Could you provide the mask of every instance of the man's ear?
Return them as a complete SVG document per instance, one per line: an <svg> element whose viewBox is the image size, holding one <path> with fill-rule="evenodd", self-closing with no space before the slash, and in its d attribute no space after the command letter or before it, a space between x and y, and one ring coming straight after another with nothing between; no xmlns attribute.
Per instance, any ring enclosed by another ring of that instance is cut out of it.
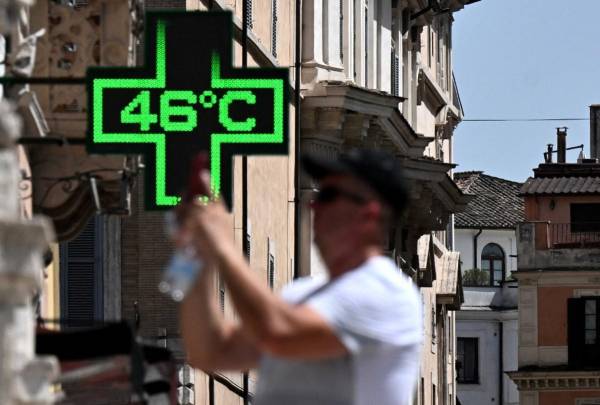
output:
<svg viewBox="0 0 600 405"><path fill-rule="evenodd" d="M363 208L364 212L368 219L380 220L383 214L383 208L382 204L375 200L372 200L365 204Z"/></svg>

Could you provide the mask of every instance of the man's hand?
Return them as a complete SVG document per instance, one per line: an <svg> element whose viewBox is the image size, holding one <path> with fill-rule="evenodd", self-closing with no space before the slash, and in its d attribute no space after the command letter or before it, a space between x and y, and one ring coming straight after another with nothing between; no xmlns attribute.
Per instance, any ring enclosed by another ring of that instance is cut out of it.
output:
<svg viewBox="0 0 600 405"><path fill-rule="evenodd" d="M275 295L255 277L241 251L234 243L232 218L225 208L222 202L209 196L209 198L196 198L180 210L180 216L183 220L185 232L192 236L196 248L203 260L216 266L216 270L223 275L235 307L243 323L239 326L247 335L247 340L255 343L258 349L276 356L298 359L316 359L341 356L347 354L347 350L337 336L332 328L321 315L306 305L294 306L287 303ZM202 172L201 179L205 184L209 184L208 172ZM221 336L240 336L243 334L220 331Z"/></svg>

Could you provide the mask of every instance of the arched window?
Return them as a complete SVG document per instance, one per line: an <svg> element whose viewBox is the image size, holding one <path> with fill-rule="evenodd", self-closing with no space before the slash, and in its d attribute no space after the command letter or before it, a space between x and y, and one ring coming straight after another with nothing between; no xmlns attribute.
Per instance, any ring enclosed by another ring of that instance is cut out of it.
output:
<svg viewBox="0 0 600 405"><path fill-rule="evenodd" d="M500 282L504 279L505 257L503 250L498 244L490 243L483 248L481 256L481 270L487 274L491 286L495 286L500 285Z"/></svg>

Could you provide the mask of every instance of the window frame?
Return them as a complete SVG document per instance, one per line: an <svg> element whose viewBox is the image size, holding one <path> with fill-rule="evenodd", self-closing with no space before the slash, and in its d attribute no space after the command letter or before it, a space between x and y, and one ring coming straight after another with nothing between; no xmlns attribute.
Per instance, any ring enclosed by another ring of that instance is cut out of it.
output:
<svg viewBox="0 0 600 405"><path fill-rule="evenodd" d="M503 248L498 244L494 242L486 243L481 252L480 261L480 267L481 271L487 271L489 274L489 281L488 285L493 287L497 287L501 286L501 283L505 281L506 277L505 273L506 271L506 255ZM502 254L500 259L498 257L490 255L484 255L486 250L489 246L497 247ZM494 274L497 270L501 271L501 280L496 280ZM496 269L494 266L494 262L499 261L497 260L501 260L501 269ZM485 270L483 264L487 263L489 267ZM494 281L498 281L497 285Z"/></svg>
<svg viewBox="0 0 600 405"><path fill-rule="evenodd" d="M456 362L462 366L456 370L456 381L460 384L480 384L479 361L479 337L457 337L456 350ZM474 347L472 354L475 357L472 363L474 366L473 375L474 377L469 379L465 378L465 366L467 362L464 360L465 354L465 343L468 341L475 344L470 347ZM461 358L462 356L462 360L458 360Z"/></svg>
<svg viewBox="0 0 600 405"><path fill-rule="evenodd" d="M567 315L567 325L568 333L567 337L568 355L568 363L571 368L589 368L596 367L600 359L600 296L584 296L577 298L569 298L567 304L568 308ZM590 329L586 327L585 321L586 313L585 309L587 301L594 301L596 305L595 321L596 341L592 344L585 343L585 332Z"/></svg>

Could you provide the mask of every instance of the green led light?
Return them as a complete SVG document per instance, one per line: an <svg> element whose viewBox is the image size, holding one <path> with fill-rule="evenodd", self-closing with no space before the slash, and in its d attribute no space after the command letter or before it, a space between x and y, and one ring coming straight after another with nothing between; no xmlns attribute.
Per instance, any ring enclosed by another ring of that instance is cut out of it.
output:
<svg viewBox="0 0 600 405"><path fill-rule="evenodd" d="M141 91L121 112L121 123L139 124L142 131L147 131L150 129L150 125L158 121L157 115L150 113L150 91ZM139 113L134 112L139 106Z"/></svg>
<svg viewBox="0 0 600 405"><path fill-rule="evenodd" d="M178 190L174 185L181 179L168 172L168 164L177 165L177 161L167 163L167 146L171 158L176 154L197 153L198 145L208 145L212 195L216 198L221 196L223 184L230 190L231 173L224 184L221 163L229 163L233 154L246 154L244 145L287 145L287 116L284 90L287 85L287 71L272 69L273 77L265 78L266 74L253 74L260 69L221 70L221 55L231 54L231 37L226 47L212 43L218 51L203 51L200 44L195 53L187 51L187 45L182 45L182 38L195 38L195 31L204 29L210 35L219 29L232 35L226 21L231 25L231 15L223 13L157 13L160 17L150 20L147 29L155 29L154 53L147 52L154 60L154 67L144 68L142 77L120 78L113 74L104 75L97 69L88 74L91 92L90 131L88 150L95 152L94 145L110 145L110 150L97 149L101 153L139 153L139 149L130 149L131 145L147 144L154 146L153 173L146 173L156 186L149 208L167 208L177 204L181 199L176 195L169 195L168 190ZM205 78L204 89L198 88L193 71L185 70L189 55L203 54L198 61L210 60L209 66L194 65ZM287 153L281 146L275 149L260 146L263 149L250 149L256 153ZM174 30L173 49L167 54L167 30ZM171 134L177 135L179 144L169 144ZM171 59L177 52L178 62L167 64L167 58ZM235 148L228 148L224 156L223 146L227 144L238 144ZM214 18L214 26L205 23L208 18ZM205 143L198 143L198 137L206 137ZM114 120L115 108L119 113ZM185 142L191 142L188 149ZM105 112L112 117L105 117Z"/></svg>
<svg viewBox="0 0 600 405"><path fill-rule="evenodd" d="M217 97L213 92L209 90L205 90L198 98L199 103L201 104L203 108L207 109L211 108L215 105L217 101ZM208 96L208 101L207 99Z"/></svg>
<svg viewBox="0 0 600 405"><path fill-rule="evenodd" d="M253 118L248 118L244 121L233 121L229 115L229 107L232 102L237 100L244 101L248 104L256 104L256 96L250 91L228 91L219 102L219 122L229 131L251 131L256 125L256 120Z"/></svg>
<svg viewBox="0 0 600 405"><path fill-rule="evenodd" d="M189 103L193 103L196 101L196 97L192 91L165 91L160 98L160 126L166 131L173 131L190 132L197 126L197 119L196 112L192 106L174 106L170 104L172 100L186 101ZM185 117L185 121L181 122L174 122L170 119L175 116Z"/></svg>

